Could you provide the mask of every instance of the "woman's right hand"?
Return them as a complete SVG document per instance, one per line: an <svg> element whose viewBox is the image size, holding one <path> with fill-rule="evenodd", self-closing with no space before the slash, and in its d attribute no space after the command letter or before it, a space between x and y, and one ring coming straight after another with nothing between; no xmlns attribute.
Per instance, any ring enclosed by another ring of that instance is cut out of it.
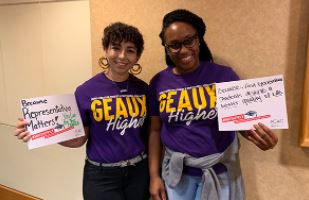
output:
<svg viewBox="0 0 309 200"><path fill-rule="evenodd" d="M15 136L19 139L25 141L23 142L28 142L30 140L31 136L29 130L28 132L26 128L27 122L22 118L18 118L18 120L16 124Z"/></svg>
<svg viewBox="0 0 309 200"><path fill-rule="evenodd" d="M158 176L159 177L151 178L150 183L150 193L152 197L153 200L167 200L167 198L166 196L164 184L161 178Z"/></svg>

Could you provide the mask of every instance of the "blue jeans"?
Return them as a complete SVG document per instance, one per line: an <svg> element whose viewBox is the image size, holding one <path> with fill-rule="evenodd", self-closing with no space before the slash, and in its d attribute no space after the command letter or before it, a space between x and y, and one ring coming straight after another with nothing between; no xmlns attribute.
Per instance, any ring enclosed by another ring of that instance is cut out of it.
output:
<svg viewBox="0 0 309 200"><path fill-rule="evenodd" d="M150 195L149 194L149 183L148 162L146 158L140 162L135 164L135 166L119 167L106 167L96 166L86 161L84 168L83 187L83 192L84 200L148 200Z"/></svg>
<svg viewBox="0 0 309 200"><path fill-rule="evenodd" d="M183 174L181 179L179 183L175 188L171 188L165 184L166 192L167 190L167 195L169 200L200 200L201 195L202 191L203 182L202 181L202 177L195 176L191 176L184 174ZM229 191L230 193L229 184L228 172L224 172L218 175L221 187L221 199L224 200L228 200L229 198Z"/></svg>

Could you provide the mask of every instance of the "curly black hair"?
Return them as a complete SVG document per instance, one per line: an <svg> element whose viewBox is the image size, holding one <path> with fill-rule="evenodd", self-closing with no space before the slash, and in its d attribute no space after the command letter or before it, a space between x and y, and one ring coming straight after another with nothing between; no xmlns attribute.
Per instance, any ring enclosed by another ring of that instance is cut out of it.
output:
<svg viewBox="0 0 309 200"><path fill-rule="evenodd" d="M102 44L104 49L107 49L111 42L112 43L117 42L121 43L123 41L127 42L131 42L136 46L137 50L137 54L139 57L142 53L144 48L144 42L142 34L139 31L136 27L120 22L116 22L111 24L104 29L104 35L102 39Z"/></svg>
<svg viewBox="0 0 309 200"><path fill-rule="evenodd" d="M165 39L164 37L166 29L173 23L178 21L187 23L193 26L196 30L198 34L200 45L200 49L199 58L202 62L203 61L213 62L213 58L211 52L206 43L203 37L206 31L206 26L202 18L195 14L187 10L183 9L178 9L173 11L166 14L163 19L162 29L159 35L161 39L161 43L164 47L165 43ZM174 65L174 64L168 55L165 47L165 56L166 64L169 65Z"/></svg>

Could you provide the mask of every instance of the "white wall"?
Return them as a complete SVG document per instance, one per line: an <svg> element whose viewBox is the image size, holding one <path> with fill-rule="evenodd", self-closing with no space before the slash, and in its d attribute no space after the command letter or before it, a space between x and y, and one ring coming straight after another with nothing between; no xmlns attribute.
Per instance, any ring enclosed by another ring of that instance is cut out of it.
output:
<svg viewBox="0 0 309 200"><path fill-rule="evenodd" d="M12 5L0 6L0 156L1 162L0 183L48 200L63 199L75 200L82 199L82 171L85 148L70 149L55 145L29 151L24 143L18 140L13 136L16 119L20 114L19 99L47 95L73 93L77 86L91 77L90 17L89 0L67 1L61 2Z"/></svg>

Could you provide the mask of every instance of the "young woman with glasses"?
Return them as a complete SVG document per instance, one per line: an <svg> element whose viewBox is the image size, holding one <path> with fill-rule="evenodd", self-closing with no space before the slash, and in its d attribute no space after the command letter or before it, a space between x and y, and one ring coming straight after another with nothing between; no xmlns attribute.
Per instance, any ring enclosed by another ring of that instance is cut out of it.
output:
<svg viewBox="0 0 309 200"><path fill-rule="evenodd" d="M239 80L238 76L231 68L213 63L212 55L203 38L206 28L202 18L187 10L176 10L165 15L160 36L162 44L165 48L167 68L155 75L149 85L149 107L151 120L149 142L150 192L154 200L168 199L173 200L240 200L245 199L243 183L240 167L238 153L239 146L236 131L219 132L217 120L215 83ZM262 150L272 149L278 142L277 136L267 127L259 122L249 131L240 132L244 137L252 142ZM162 180L160 174L162 145L165 151L162 163Z"/></svg>

